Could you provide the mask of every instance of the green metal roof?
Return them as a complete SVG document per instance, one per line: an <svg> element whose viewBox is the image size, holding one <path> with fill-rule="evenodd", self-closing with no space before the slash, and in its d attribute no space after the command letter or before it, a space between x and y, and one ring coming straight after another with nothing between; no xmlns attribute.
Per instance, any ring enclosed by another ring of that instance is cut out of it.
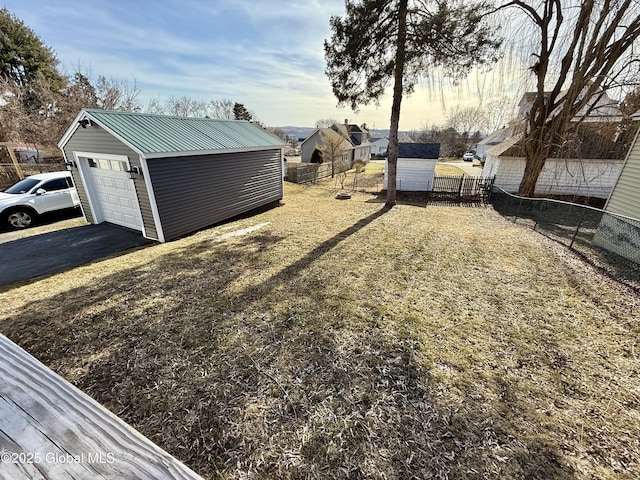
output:
<svg viewBox="0 0 640 480"><path fill-rule="evenodd" d="M87 114L99 124L144 154L150 154L245 149L272 147L277 148L283 146L283 142L261 128L246 121L226 120L158 115L94 109L83 109Z"/></svg>

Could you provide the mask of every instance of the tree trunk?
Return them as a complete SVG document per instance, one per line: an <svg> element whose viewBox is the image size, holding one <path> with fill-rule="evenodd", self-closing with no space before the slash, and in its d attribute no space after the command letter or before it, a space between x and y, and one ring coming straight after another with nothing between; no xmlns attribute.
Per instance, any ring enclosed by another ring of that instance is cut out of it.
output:
<svg viewBox="0 0 640 480"><path fill-rule="evenodd" d="M396 47L393 96L390 124L389 153L387 162L388 164L388 175L386 207L391 209L396 203L396 181L398 154L398 135L400 112L403 90L403 78L405 58L405 51L407 32L407 10L408 0L401 0L399 4L398 27L398 34Z"/></svg>
<svg viewBox="0 0 640 480"><path fill-rule="evenodd" d="M535 192L536 185L540 174L544 166L546 159L538 155L538 156L527 157L523 177L518 190L518 194L527 197L533 197Z"/></svg>
<svg viewBox="0 0 640 480"><path fill-rule="evenodd" d="M525 165L523 176L518 189L518 194L528 197L533 197L538 179L545 164L550 151L549 147L544 145L538 141L536 135L533 135L524 139ZM541 132L538 136L544 136Z"/></svg>

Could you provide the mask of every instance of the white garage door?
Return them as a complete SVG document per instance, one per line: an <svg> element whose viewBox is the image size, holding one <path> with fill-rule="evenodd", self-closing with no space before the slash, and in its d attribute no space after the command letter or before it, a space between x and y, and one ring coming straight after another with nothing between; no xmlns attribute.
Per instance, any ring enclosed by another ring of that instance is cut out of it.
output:
<svg viewBox="0 0 640 480"><path fill-rule="evenodd" d="M88 159L90 174L94 192L93 199L94 208L100 209L100 215L103 221L142 231L142 221L133 181L129 179L126 172L127 166L125 162L116 160L96 159Z"/></svg>

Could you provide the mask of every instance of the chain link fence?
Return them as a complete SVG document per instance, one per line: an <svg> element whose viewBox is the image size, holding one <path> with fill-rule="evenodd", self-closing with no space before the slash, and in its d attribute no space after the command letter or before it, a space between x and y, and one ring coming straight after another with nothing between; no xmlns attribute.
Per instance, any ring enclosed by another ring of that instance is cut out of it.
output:
<svg viewBox="0 0 640 480"><path fill-rule="evenodd" d="M635 288L640 288L640 220L610 213L598 208L552 199L523 197L511 194L498 187L494 187L489 200L497 212L519 224L523 224L581 254L593 264L620 280Z"/></svg>

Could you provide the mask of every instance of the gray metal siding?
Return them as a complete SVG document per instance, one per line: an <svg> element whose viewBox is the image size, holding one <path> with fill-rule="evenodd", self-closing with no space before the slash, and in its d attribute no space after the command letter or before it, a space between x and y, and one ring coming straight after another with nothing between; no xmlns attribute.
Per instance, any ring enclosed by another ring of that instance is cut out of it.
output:
<svg viewBox="0 0 640 480"><path fill-rule="evenodd" d="M78 128L64 147L65 155L70 162L74 159L73 151L87 152L127 156L132 166L142 167L138 154L99 126L95 125L87 128ZM140 177L134 181L147 238L158 239L147 189L144 178ZM87 192L77 169L73 169L72 174L88 222L94 223L89 205Z"/></svg>
<svg viewBox="0 0 640 480"><path fill-rule="evenodd" d="M194 231L281 199L283 195L281 151L279 149L252 152L153 159L147 160L159 215L166 241Z"/></svg>

